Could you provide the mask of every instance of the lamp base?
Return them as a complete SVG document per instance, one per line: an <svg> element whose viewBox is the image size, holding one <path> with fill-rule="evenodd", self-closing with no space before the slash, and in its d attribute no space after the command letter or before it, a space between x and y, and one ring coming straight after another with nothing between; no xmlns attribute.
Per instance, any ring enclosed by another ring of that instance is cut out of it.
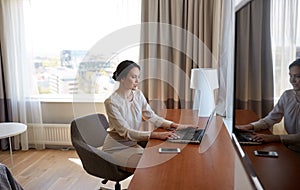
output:
<svg viewBox="0 0 300 190"><path fill-rule="evenodd" d="M198 113L198 117L209 117L213 110L214 110L215 106L213 93L212 91L204 90L203 89L203 93L201 90L200 96L200 100L198 109L199 109Z"/></svg>
<svg viewBox="0 0 300 190"><path fill-rule="evenodd" d="M209 117L211 114L213 110L213 107L212 109L202 110L203 111L199 110L198 113L198 117Z"/></svg>

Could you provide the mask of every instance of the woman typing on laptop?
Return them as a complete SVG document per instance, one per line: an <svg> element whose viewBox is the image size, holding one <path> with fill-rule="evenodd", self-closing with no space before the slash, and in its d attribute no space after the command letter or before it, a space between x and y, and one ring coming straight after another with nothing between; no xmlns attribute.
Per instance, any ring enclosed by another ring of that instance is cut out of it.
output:
<svg viewBox="0 0 300 190"><path fill-rule="evenodd" d="M102 150L103 150L109 153L118 161L121 168L127 170L125 171L133 172L143 152L143 148L136 142L142 141L146 141L150 138L165 140L169 138L176 138L176 135L172 129L182 128L182 126L176 123L164 119L155 114L150 107L141 91L137 89L140 73L140 66L132 61L127 60L120 63L113 75L113 79L119 82L119 87L105 102L105 106L109 122L108 134L103 145ZM156 126L171 130L165 132L147 131L140 131L139 129L143 120L147 120Z"/></svg>
<svg viewBox="0 0 300 190"><path fill-rule="evenodd" d="M236 128L241 130L248 131L253 130L258 131L271 128L275 124L280 122L284 117L284 127L288 134L286 135L272 135L253 133L253 140L261 142L281 142L286 145L293 150L300 151L300 59L298 59L289 65L289 72L290 78L289 80L293 87L293 89L287 90L282 94L278 102L270 113L266 117L259 120L255 122L245 125L237 125Z"/></svg>

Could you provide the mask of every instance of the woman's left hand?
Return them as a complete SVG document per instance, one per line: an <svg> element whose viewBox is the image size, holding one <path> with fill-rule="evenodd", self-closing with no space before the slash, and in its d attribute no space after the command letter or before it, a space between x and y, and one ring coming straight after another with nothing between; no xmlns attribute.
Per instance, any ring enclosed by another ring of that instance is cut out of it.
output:
<svg viewBox="0 0 300 190"><path fill-rule="evenodd" d="M253 140L259 142L280 142L280 138L279 135L274 135L262 134L254 133L253 136Z"/></svg>

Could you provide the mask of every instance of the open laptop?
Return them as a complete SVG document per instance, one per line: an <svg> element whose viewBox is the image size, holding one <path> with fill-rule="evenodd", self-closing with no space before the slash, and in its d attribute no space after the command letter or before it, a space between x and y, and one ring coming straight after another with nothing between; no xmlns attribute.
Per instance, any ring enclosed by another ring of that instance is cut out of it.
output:
<svg viewBox="0 0 300 190"><path fill-rule="evenodd" d="M249 132L239 130L235 128L234 131L234 133L238 141L241 145L258 145L263 143L261 142L260 142L253 140L253 137L252 132L249 131Z"/></svg>
<svg viewBox="0 0 300 190"><path fill-rule="evenodd" d="M175 133L178 137L179 138L168 139L169 142L184 143L189 143L200 144L202 140L204 135L206 134L207 130L211 124L214 116L215 114L215 108L210 115L208 119L204 128L197 128L189 127L185 129L180 130L176 130Z"/></svg>
<svg viewBox="0 0 300 190"><path fill-rule="evenodd" d="M233 133L235 134L236 138L239 143L239 144L244 145L259 145L263 143L261 142L255 141L253 138L253 132L255 131L243 131L236 128L234 124L233 129Z"/></svg>

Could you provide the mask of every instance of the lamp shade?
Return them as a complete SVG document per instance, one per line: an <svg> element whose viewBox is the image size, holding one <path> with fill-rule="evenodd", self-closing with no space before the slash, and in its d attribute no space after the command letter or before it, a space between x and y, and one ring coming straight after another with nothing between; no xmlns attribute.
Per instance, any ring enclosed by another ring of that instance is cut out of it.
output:
<svg viewBox="0 0 300 190"><path fill-rule="evenodd" d="M191 75L190 88L194 89L199 90L205 85L209 84L209 85L212 90L218 88L218 78L217 71L216 69L206 68L195 68L191 70Z"/></svg>
<svg viewBox="0 0 300 190"><path fill-rule="evenodd" d="M194 104L193 109L195 109L199 110L198 112L198 116L204 117L208 117L211 113L215 106L214 95L214 89L219 88L218 81L217 69L205 68L196 68L191 70L191 75L190 88L195 89Z"/></svg>

